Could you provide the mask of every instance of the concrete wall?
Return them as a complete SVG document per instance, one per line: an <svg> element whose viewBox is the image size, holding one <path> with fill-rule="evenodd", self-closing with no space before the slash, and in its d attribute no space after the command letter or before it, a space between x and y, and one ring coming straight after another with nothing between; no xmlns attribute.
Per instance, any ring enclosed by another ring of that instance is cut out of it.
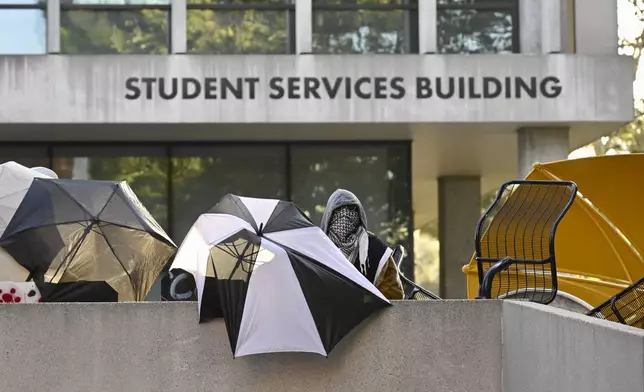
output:
<svg viewBox="0 0 644 392"><path fill-rule="evenodd" d="M505 392L538 392L549 391L582 392L598 392L619 391L640 392L644 391L644 331L637 329L546 306L504 302L503 307L503 375Z"/></svg>
<svg viewBox="0 0 644 392"><path fill-rule="evenodd" d="M455 391L497 392L501 390L501 302L491 301L484 304L469 302L399 303L367 320L336 347L328 359L314 354L277 354L233 359L223 322L197 325L196 305L192 303L66 304L0 306L0 345L5 360L0 372L0 391L97 392L123 392L304 391Z"/></svg>
<svg viewBox="0 0 644 392"><path fill-rule="evenodd" d="M220 322L198 325L195 303L50 304L0 306L0 344L4 360L0 370L0 391L96 392L301 391L332 391L525 392L561 391L570 392L644 391L644 331L544 306L509 302L472 301L400 302L367 320L346 337L327 358L312 354L277 354L232 358L224 324Z"/></svg>
<svg viewBox="0 0 644 392"><path fill-rule="evenodd" d="M487 55L465 56L448 55L282 56L189 56L185 55L157 56L0 56L0 123L345 123L406 123L429 122L453 123L528 122L542 123L571 122L630 122L633 117L632 81L634 72L632 59L615 55L586 56L572 55ZM201 94L193 99L194 81L186 82L190 93L184 98L181 92L172 98L163 99L159 90L160 78L164 78L165 94L171 94L173 79L180 88L186 77L200 81ZM534 78L539 87L535 97L516 93L516 76L528 83ZM241 77L242 95L236 99L230 91L223 99L221 78L228 78L234 85ZM281 87L293 87L291 95L269 97L279 90L271 88L271 80L282 77ZM429 78L433 93L432 97L419 96L418 78ZM442 79L443 93L448 93L449 76L455 92L448 98L437 98L437 77ZM304 85L317 86L318 98L313 95L305 96ZM150 100L141 78L154 78L150 85ZM323 78L329 86L338 88L337 96L331 99ZM138 95L127 87L129 78L138 78L129 87L137 87ZM546 78L557 78L561 93L554 96L556 80ZM489 85L488 96L482 96L484 82ZM495 80L501 84L500 94L495 94ZM463 95L457 92L461 84L465 87ZM508 76L512 86L505 86Z"/></svg>

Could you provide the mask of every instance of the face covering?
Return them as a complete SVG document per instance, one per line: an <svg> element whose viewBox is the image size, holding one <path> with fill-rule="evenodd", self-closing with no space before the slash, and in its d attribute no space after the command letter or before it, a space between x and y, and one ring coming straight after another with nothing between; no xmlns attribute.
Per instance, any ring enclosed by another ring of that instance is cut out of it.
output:
<svg viewBox="0 0 644 392"><path fill-rule="evenodd" d="M366 270L368 239L366 229L362 226L359 212L355 206L343 206L333 212L329 226L329 236L333 243L338 247L351 263L355 265L356 260L360 260L360 271L366 276Z"/></svg>

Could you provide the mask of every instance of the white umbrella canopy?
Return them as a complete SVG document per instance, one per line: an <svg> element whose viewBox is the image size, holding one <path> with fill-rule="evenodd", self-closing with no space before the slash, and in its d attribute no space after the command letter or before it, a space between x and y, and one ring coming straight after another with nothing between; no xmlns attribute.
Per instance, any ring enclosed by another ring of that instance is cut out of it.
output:
<svg viewBox="0 0 644 392"><path fill-rule="evenodd" d="M54 172L48 169L44 170L39 170L39 168L29 168L12 161L0 164L0 236L1 238L5 230L26 194L34 178L51 178L51 173L55 176ZM27 279L29 274L27 270L18 263L4 249L0 248L0 282L22 282Z"/></svg>
<svg viewBox="0 0 644 392"><path fill-rule="evenodd" d="M316 226L291 202L226 195L207 213L200 216L187 235L170 269L189 272L194 276L197 289L200 322L223 316L234 356L281 352L310 352L326 356L347 333L374 312L392 304L346 258L324 233Z"/></svg>
<svg viewBox="0 0 644 392"><path fill-rule="evenodd" d="M53 178L43 171L35 169L31 169L12 161L0 164L0 237L1 237L15 212L24 198L34 178Z"/></svg>

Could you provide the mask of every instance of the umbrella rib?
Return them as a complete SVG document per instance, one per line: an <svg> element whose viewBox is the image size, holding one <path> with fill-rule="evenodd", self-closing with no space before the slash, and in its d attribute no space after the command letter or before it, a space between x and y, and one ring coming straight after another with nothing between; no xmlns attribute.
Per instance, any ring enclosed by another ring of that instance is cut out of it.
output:
<svg viewBox="0 0 644 392"><path fill-rule="evenodd" d="M228 279L231 279L239 267L241 265L244 252L247 250L250 245L250 242L247 242L245 247L243 251L236 256L236 263L230 274ZM236 251L236 247L235 245L235 249Z"/></svg>
<svg viewBox="0 0 644 392"><path fill-rule="evenodd" d="M69 262L75 257L82 244L86 238L89 232L92 228L91 224L88 226L86 226L81 237L78 242L74 246L74 247L61 262L55 272L51 277L50 284L58 274L59 271L62 266L65 265L65 267L61 275L61 279L66 272L69 266Z"/></svg>
<svg viewBox="0 0 644 392"><path fill-rule="evenodd" d="M128 277L128 281L129 280L133 290L134 291L136 292L136 288L129 272L122 263L118 256L116 254L114 249L108 239L105 233L99 225L98 227L99 229L102 234L103 238L108 246L108 247L113 254L115 258L121 266Z"/></svg>
<svg viewBox="0 0 644 392"><path fill-rule="evenodd" d="M133 205L129 202L124 200L124 203L128 208L134 215L141 225L143 227L149 226L149 224L146 224L142 218L138 215L136 210L135 210ZM148 230L143 230L146 232L161 241L167 244L168 243L167 239L158 233L152 228ZM172 242L170 243L174 245Z"/></svg>
<svg viewBox="0 0 644 392"><path fill-rule="evenodd" d="M100 216L108 205L116 193L117 187L119 186L115 186L112 191L112 193L101 209L98 213L95 218L100 220Z"/></svg>
<svg viewBox="0 0 644 392"><path fill-rule="evenodd" d="M77 200L65 189L56 182L54 181L53 180L53 184L64 193L78 206L86 213L90 216L94 217L93 216L81 203Z"/></svg>
<svg viewBox="0 0 644 392"><path fill-rule="evenodd" d="M154 233L152 233L144 228L138 228L130 226L129 225L116 223L111 221L103 220L99 218L99 222L103 224L110 225L126 229L130 229L136 231L138 231L152 235Z"/></svg>
<svg viewBox="0 0 644 392"><path fill-rule="evenodd" d="M2 200L8 198L17 194L21 192L25 192L29 190L21 189L10 193L8 193L6 194L1 197L0 196L0 200Z"/></svg>
<svg viewBox="0 0 644 392"><path fill-rule="evenodd" d="M79 220L69 221L59 222L44 224L34 227L28 227L22 230L12 233L8 236L3 238L3 240L9 239L10 238L14 236L25 232L31 230L35 230L43 228L61 225L76 224L80 224L84 222L85 222L89 221L85 219L81 220Z"/></svg>

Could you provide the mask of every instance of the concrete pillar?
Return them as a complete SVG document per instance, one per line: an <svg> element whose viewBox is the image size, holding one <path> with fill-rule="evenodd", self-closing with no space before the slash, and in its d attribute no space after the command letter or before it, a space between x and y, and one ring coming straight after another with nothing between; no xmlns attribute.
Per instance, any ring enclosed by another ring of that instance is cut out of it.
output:
<svg viewBox="0 0 644 392"><path fill-rule="evenodd" d="M551 161L567 159L570 150L569 145L569 129L566 127L546 127L538 128L522 128L518 130L518 157L519 177L524 178L530 171L534 162L539 162L543 163Z"/></svg>
<svg viewBox="0 0 644 392"><path fill-rule="evenodd" d="M306 54L312 52L312 0L296 0L295 5L295 41L296 43L295 54Z"/></svg>
<svg viewBox="0 0 644 392"><path fill-rule="evenodd" d="M542 28L542 52L546 54L549 53L570 53L574 52L574 30L572 25L573 21L571 18L572 12L572 4L567 0L542 0L542 18L541 22Z"/></svg>
<svg viewBox="0 0 644 392"><path fill-rule="evenodd" d="M173 54L185 54L187 51L187 0L171 0L171 21L170 26L171 30L170 39L170 52Z"/></svg>
<svg viewBox="0 0 644 392"><path fill-rule="evenodd" d="M438 38L437 35L437 20L438 20L436 0L423 0L418 3L418 30L419 54L430 54L437 53Z"/></svg>
<svg viewBox="0 0 644 392"><path fill-rule="evenodd" d="M47 0L46 15L46 29L47 35L46 39L47 45L47 53L54 54L60 53L60 0Z"/></svg>
<svg viewBox="0 0 644 392"><path fill-rule="evenodd" d="M466 276L462 271L462 267L469 262L474 250L474 235L477 222L481 214L481 187L480 176L445 176L438 179L439 209L440 274L440 296L447 299L466 298L467 293L466 286Z"/></svg>
<svg viewBox="0 0 644 392"><path fill-rule="evenodd" d="M519 31L521 53L530 54L569 53L574 52L574 19L573 14L574 0L519 0Z"/></svg>
<svg viewBox="0 0 644 392"><path fill-rule="evenodd" d="M541 2L544 0L519 0L518 8L519 10L519 24L520 52L527 54L542 54L541 44L542 26L541 27L542 11L542 7Z"/></svg>
<svg viewBox="0 0 644 392"><path fill-rule="evenodd" d="M582 54L599 55L614 55L618 53L618 17L616 5L614 1L597 0L576 0L574 10L574 25L576 40L576 53Z"/></svg>

